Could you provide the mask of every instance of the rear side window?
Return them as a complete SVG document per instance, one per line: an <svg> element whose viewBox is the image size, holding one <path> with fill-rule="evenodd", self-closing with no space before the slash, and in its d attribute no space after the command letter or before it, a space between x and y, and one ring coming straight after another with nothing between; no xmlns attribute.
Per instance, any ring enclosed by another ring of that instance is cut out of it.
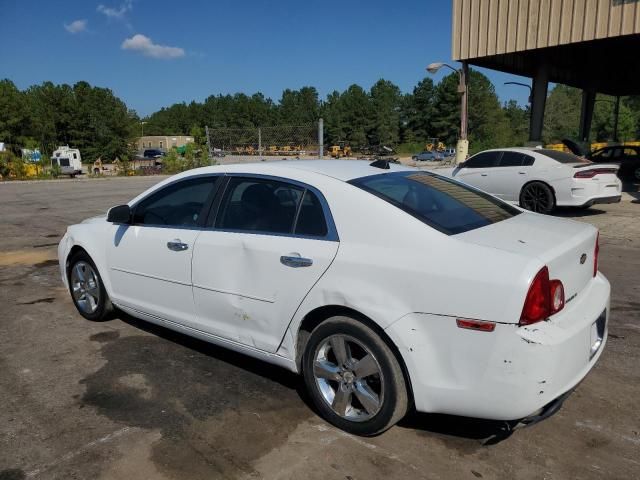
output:
<svg viewBox="0 0 640 480"><path fill-rule="evenodd" d="M504 151L500 159L499 164L500 167L512 167L529 166L533 164L534 158L519 152L508 151Z"/></svg>
<svg viewBox="0 0 640 480"><path fill-rule="evenodd" d="M134 224L143 225L155 225L181 227L191 227L199 225L203 209L212 192L216 177L204 177L195 179L184 180L164 188L144 199L135 207L133 218Z"/></svg>
<svg viewBox="0 0 640 480"><path fill-rule="evenodd" d="M548 149L539 149L535 151L544 155L560 163L592 163L587 160L581 157L579 157L571 153L560 151Z"/></svg>
<svg viewBox="0 0 640 480"><path fill-rule="evenodd" d="M230 179L220 206L220 212L217 217L215 227L221 229L254 232L289 234L293 232L294 223L299 203L304 192L302 188L283 182L262 179L234 177Z"/></svg>
<svg viewBox="0 0 640 480"><path fill-rule="evenodd" d="M383 199L445 234L452 235L468 231L505 220L521 213L519 210L495 198L448 179L426 172L394 172L394 173L374 175L353 180L350 183Z"/></svg>
<svg viewBox="0 0 640 480"><path fill-rule="evenodd" d="M304 195L299 211L294 234L301 235L323 237L327 235L328 231L327 225L322 205L316 195L312 192L307 190Z"/></svg>
<svg viewBox="0 0 640 480"><path fill-rule="evenodd" d="M492 151L490 152L483 152L475 155L465 162L464 165L465 168L485 168L497 166L499 158L502 152L498 151Z"/></svg>

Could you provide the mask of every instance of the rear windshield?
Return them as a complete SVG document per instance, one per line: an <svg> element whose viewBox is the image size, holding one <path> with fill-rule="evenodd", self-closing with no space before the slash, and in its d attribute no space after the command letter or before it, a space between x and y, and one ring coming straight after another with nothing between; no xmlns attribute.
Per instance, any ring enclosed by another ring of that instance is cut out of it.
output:
<svg viewBox="0 0 640 480"><path fill-rule="evenodd" d="M582 157L579 157L571 153L556 150L546 149L540 149L538 150L534 150L538 153L541 153L548 157L549 157L558 162L563 163L591 163L591 162Z"/></svg>
<svg viewBox="0 0 640 480"><path fill-rule="evenodd" d="M426 172L414 172L408 171L374 175L351 180L350 183L392 204L445 234L452 235L475 229L513 217L521 212L510 205L486 194L445 178Z"/></svg>

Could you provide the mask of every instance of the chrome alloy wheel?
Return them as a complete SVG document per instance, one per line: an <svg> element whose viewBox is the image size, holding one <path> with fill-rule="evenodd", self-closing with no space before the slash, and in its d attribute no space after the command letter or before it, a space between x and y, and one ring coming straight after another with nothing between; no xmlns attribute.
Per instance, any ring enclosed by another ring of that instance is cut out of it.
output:
<svg viewBox="0 0 640 480"><path fill-rule="evenodd" d="M100 290L98 277L92 266L89 263L82 261L75 263L71 271L71 287L73 296L79 309L86 313L91 314L97 310L100 300Z"/></svg>
<svg viewBox="0 0 640 480"><path fill-rule="evenodd" d="M379 363L367 347L352 337L347 335L336 334L328 337L317 348L314 358L314 377L320 392L324 400L336 414L347 420L359 422L368 420L378 413L384 401L384 393L382 371Z"/></svg>

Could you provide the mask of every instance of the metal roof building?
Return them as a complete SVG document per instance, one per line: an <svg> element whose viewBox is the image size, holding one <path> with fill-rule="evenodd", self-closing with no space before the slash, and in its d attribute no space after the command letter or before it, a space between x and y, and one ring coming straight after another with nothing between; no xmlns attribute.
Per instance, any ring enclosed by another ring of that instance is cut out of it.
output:
<svg viewBox="0 0 640 480"><path fill-rule="evenodd" d="M533 78L532 97L531 140L540 141L548 82L562 83L583 89L583 97L580 130L583 140L588 135L596 92L615 96L640 94L640 63L637 58L640 53L640 0L453 0L453 23L452 46L453 58L464 63Z"/></svg>

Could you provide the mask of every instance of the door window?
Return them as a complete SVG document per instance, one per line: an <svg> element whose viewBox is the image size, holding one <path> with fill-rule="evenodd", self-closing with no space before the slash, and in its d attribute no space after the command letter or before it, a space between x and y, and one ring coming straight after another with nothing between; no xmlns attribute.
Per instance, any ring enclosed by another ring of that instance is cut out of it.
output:
<svg viewBox="0 0 640 480"><path fill-rule="evenodd" d="M217 217L215 227L220 229L245 231L257 233L261 232L268 233L291 234L294 228L294 223L300 200L304 192L302 188L283 182L265 179L232 177L229 182L220 207L220 212Z"/></svg>
<svg viewBox="0 0 640 480"><path fill-rule="evenodd" d="M204 207L208 204L216 177L202 177L178 182L159 191L142 200L134 209L133 223L139 225L156 225L180 227L193 227L201 224Z"/></svg>
<svg viewBox="0 0 640 480"><path fill-rule="evenodd" d="M498 166L503 167L511 167L530 166L534 164L534 158L528 155L518 152L508 151L504 151L499 161Z"/></svg>
<svg viewBox="0 0 640 480"><path fill-rule="evenodd" d="M325 237L328 232L327 224L321 203L316 195L308 189L305 193L301 203L294 233L298 235Z"/></svg>
<svg viewBox="0 0 640 480"><path fill-rule="evenodd" d="M464 165L465 168L484 168L493 167L497 165L499 159L502 152L498 151L494 151L490 152L483 152L475 155L465 162Z"/></svg>

